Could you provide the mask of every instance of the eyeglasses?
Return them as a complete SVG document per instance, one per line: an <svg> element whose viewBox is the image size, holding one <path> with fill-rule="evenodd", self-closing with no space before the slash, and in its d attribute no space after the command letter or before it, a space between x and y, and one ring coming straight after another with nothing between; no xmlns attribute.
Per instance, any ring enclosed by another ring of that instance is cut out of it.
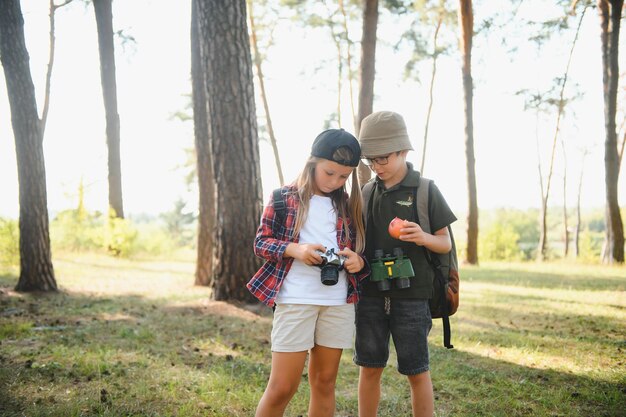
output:
<svg viewBox="0 0 626 417"><path fill-rule="evenodd" d="M388 159L393 153L393 152L387 155L373 158L362 158L363 163L368 166L372 167L375 163L378 165L384 165L388 164Z"/></svg>

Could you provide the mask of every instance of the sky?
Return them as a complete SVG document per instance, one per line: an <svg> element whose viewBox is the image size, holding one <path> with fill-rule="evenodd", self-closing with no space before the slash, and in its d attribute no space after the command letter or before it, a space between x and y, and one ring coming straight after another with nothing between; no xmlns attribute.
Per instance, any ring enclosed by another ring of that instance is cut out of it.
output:
<svg viewBox="0 0 626 417"><path fill-rule="evenodd" d="M171 2L163 0L114 1L114 30L122 30L137 41L131 45L116 42L118 102L121 125L122 178L125 212L156 214L172 209L177 199L187 200L190 210L197 206L197 191L184 182L187 149L193 148L193 125L172 116L188 107L191 92L189 46L190 2ZM474 132L479 208L512 207L523 209L540 206L537 148L541 149L544 173L555 128L555 113L537 116L534 111L524 111L524 100L514 93L522 89L544 89L564 71L571 42L571 33L539 49L514 30L475 37L473 54L474 96ZM57 47L52 83L51 104L44 142L49 212L76 207L80 180L86 185L85 203L89 210L107 210L107 156L95 21L92 7L76 2L57 11L56 29ZM279 21L264 66L269 104L286 180L293 181L305 162L312 142L337 104L335 51L327 29L305 30L296 22L286 19ZM602 81L598 15L591 9L585 18L571 65L570 86L577 84L584 94L562 121L561 131L567 162L559 144L549 204L563 204L563 171L567 169L567 202L574 205L580 172L583 167L582 206L590 208L604 206L603 118ZM453 210L460 214L467 209L461 74L458 53L440 58L438 68L424 175L436 181ZM379 22L374 110L395 110L404 116L415 151L408 158L419 166L428 95L430 61L421 64L422 83L404 79L402 72L410 51L393 49L404 23L382 12ZM19 211L17 173L14 142L3 71L0 76L0 216L17 217ZM41 108L48 53L48 18L47 1L22 0L27 44L38 103ZM260 141L261 168L265 201L278 182L271 148L266 141ZM517 15L522 18L553 13L542 1L526 1ZM343 127L353 132L347 85L345 81L342 96ZM514 56L507 54L501 44L503 37L520 48ZM350 38L360 40L358 21L351 29ZM354 70L361 48L352 48ZM620 203L624 204L625 186L620 182ZM484 16L475 10L476 26ZM263 116L261 101L257 100L258 116ZM583 149L590 152L582 162Z"/></svg>

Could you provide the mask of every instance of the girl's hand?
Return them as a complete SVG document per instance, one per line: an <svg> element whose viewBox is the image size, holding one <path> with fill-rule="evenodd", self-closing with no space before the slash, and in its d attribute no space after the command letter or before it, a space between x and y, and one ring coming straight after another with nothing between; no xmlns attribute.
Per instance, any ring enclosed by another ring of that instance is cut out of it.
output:
<svg viewBox="0 0 626 417"><path fill-rule="evenodd" d="M426 246L430 241L431 235L423 231L423 229L416 223L408 221L405 221L401 230L400 231L400 240L405 241L412 242L419 246Z"/></svg>
<svg viewBox="0 0 626 417"><path fill-rule="evenodd" d="M322 258L317 251L325 252L326 250L325 246L318 244L304 244L290 243L286 248L284 257L291 257L297 259L301 261L307 265L317 265L322 263Z"/></svg>
<svg viewBox="0 0 626 417"><path fill-rule="evenodd" d="M344 262L344 268L347 272L352 273L356 273L362 270L365 265L364 260L355 252L348 248L344 248L343 250L337 252L338 255L342 255L346 258Z"/></svg>

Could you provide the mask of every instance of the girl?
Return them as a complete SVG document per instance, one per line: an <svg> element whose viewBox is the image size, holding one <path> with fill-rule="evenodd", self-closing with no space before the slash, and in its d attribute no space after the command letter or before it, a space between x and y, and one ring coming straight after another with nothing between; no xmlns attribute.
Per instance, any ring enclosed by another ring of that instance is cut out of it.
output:
<svg viewBox="0 0 626 417"><path fill-rule="evenodd" d="M362 255L365 240L361 204L361 195L355 171L360 159L360 147L355 137L342 129L329 129L318 135L312 146L311 155L295 183L282 188L281 193L286 209L283 223L277 218L272 198L264 211L255 241L255 254L267 261L246 286L258 299L275 309L272 332L272 365L268 384L256 410L256 417L282 416L290 400L297 390L307 356L310 351L308 376L310 385L309 416L333 416L335 408L335 385L342 349L352 347L354 331L354 304L358 299L358 282L370 273ZM336 285L323 285L320 276L322 255L332 248L344 261ZM350 175L352 184L349 199L346 193L345 184Z"/></svg>

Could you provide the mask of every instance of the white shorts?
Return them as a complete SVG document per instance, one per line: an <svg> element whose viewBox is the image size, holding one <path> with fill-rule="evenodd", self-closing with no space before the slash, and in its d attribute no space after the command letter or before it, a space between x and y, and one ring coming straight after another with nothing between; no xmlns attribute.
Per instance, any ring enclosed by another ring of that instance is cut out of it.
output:
<svg viewBox="0 0 626 417"><path fill-rule="evenodd" d="M340 349L352 348L355 329L355 313L354 304L348 304L337 306L326 306L299 304L282 304L275 307L271 339L273 352L296 352L307 351L316 345Z"/></svg>

